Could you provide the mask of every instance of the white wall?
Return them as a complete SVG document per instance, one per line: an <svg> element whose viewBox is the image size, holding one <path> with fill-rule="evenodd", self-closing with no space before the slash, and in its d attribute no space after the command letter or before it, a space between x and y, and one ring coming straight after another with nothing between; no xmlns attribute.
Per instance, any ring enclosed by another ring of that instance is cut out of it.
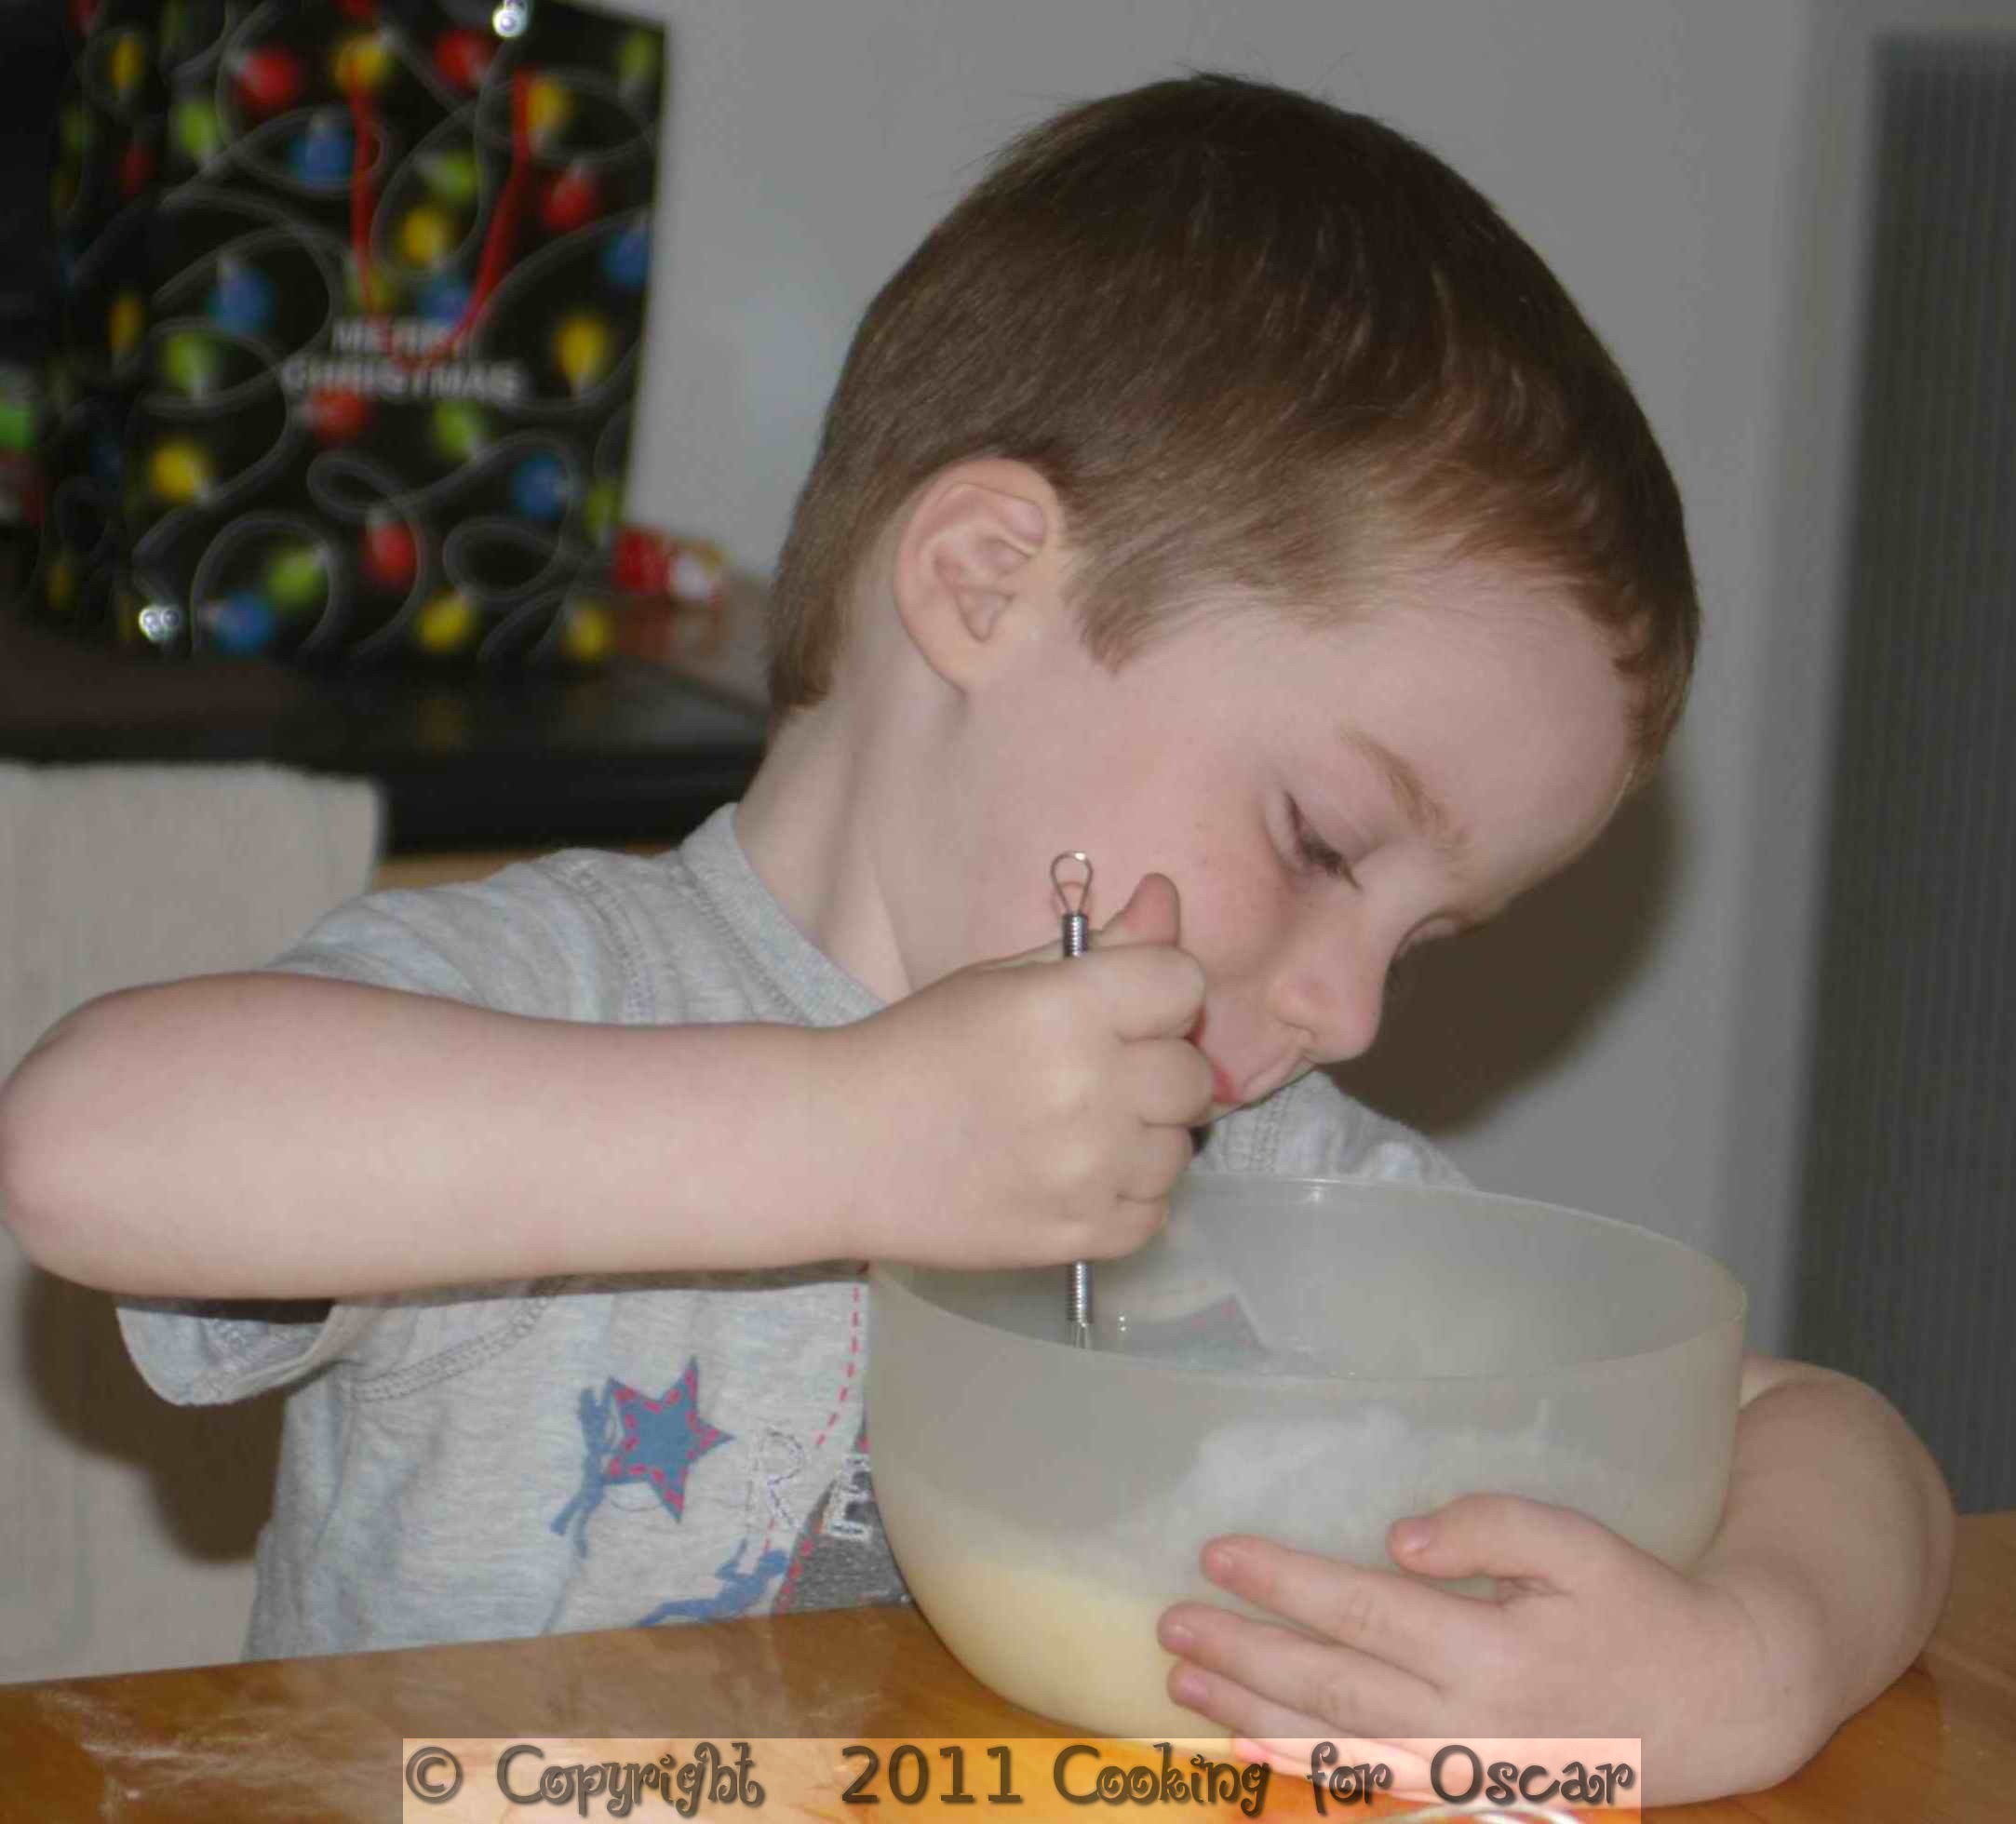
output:
<svg viewBox="0 0 2016 1824"><path fill-rule="evenodd" d="M1761 1344L1783 1343L1803 1084L1799 1066L1821 828L1861 239L1863 49L1871 28L1904 16L1956 17L1956 7L1866 0L1523 0L1515 7L1464 0L844 0L820 6L652 0L673 30L671 104L647 390L630 494L636 516L718 537L746 570L771 569L851 327L868 297L1006 135L1067 102L1198 65L1281 80L1391 119L1476 181L1553 264L1635 383L1686 497L1709 627L1696 694L1666 779L1583 867L1433 964L1355 1087L1431 1128L1480 1183L1642 1221L1719 1254L1751 1281Z"/></svg>

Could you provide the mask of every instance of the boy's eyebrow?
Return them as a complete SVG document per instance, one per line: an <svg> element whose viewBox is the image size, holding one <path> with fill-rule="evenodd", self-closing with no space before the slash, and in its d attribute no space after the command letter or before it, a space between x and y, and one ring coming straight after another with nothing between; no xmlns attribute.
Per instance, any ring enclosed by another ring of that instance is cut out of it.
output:
<svg viewBox="0 0 2016 1824"><path fill-rule="evenodd" d="M1445 802L1431 791L1413 766L1402 756L1374 737L1351 728L1342 731L1345 743L1358 751L1380 772L1409 822L1427 838L1438 853L1452 863L1460 860L1467 847L1467 838Z"/></svg>

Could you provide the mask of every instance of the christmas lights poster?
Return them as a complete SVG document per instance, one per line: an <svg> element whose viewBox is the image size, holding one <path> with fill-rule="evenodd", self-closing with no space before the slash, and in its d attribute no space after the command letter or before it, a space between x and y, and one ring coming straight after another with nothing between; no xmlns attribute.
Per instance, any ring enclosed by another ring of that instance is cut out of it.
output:
<svg viewBox="0 0 2016 1824"><path fill-rule="evenodd" d="M258 654L339 664L592 662L609 648L611 612L598 592L619 514L645 319L665 43L659 28L546 0L466 10L449 0L172 1L161 7L78 0L79 58L60 112L53 192L68 307L65 360L52 388L44 611L165 651Z"/></svg>

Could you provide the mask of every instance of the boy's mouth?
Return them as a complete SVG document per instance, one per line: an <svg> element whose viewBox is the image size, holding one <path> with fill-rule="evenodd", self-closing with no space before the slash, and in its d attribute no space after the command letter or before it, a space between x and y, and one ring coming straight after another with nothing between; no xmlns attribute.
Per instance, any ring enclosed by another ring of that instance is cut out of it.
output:
<svg viewBox="0 0 2016 1824"><path fill-rule="evenodd" d="M1212 1070L1212 1120L1243 1106L1239 1085L1230 1078L1222 1063L1204 1046L1203 1039L1208 1012L1207 1008L1201 1011L1186 1036L1189 1042L1197 1048Z"/></svg>
<svg viewBox="0 0 2016 1824"><path fill-rule="evenodd" d="M1224 1066L1203 1043L1209 1009L1201 1010L1186 1037L1189 1042L1196 1047L1212 1070L1213 1118L1241 1106L1240 1090L1228 1074Z"/></svg>

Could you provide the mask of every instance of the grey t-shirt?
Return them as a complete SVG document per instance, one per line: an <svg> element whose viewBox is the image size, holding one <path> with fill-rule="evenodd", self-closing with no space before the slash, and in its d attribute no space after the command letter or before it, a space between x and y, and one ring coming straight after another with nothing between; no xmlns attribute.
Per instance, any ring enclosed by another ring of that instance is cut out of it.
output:
<svg viewBox="0 0 2016 1824"><path fill-rule="evenodd" d="M299 1308L124 1299L120 1325L141 1375L175 1403L211 1403L289 1389L274 1514L261 1535L248 1657L293 1656L906 1600L874 1504L862 1401L868 1320L866 1262L839 1260L783 1270L505 1283ZM726 807L676 851L651 859L578 851L511 867L479 884L368 895L333 912L275 968L446 997L524 1015L618 1025L761 1021L835 1026L873 1014L881 1004L795 927L744 858ZM1427 1144L1313 1076L1216 1125L1197 1163L1204 1169L1462 1182Z"/></svg>

